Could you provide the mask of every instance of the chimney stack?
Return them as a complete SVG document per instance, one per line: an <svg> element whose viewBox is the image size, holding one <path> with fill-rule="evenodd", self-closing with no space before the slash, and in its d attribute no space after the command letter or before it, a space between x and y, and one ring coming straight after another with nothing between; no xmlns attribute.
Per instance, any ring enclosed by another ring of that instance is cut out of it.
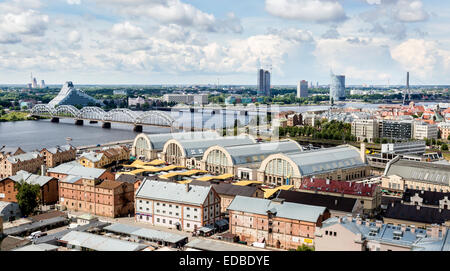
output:
<svg viewBox="0 0 450 271"><path fill-rule="evenodd" d="M186 192L189 192L190 188L190 184L188 183L187 182L185 186L186 188Z"/></svg>
<svg viewBox="0 0 450 271"><path fill-rule="evenodd" d="M410 225L411 232L414 233L415 233L416 229L415 225Z"/></svg>
<svg viewBox="0 0 450 271"><path fill-rule="evenodd" d="M329 185L330 184L330 180L328 179L326 179L326 184Z"/></svg>

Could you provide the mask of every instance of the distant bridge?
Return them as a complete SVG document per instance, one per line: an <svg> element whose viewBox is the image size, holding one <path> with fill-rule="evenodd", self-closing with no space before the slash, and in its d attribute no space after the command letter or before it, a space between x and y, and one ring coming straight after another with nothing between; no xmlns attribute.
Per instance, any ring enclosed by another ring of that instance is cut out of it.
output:
<svg viewBox="0 0 450 271"><path fill-rule="evenodd" d="M149 126L153 126L174 128L175 119L166 113L157 111L147 111L140 113L127 109L119 108L121 109L114 109L110 111L105 111L98 107L85 107L80 110L71 105L62 105L54 108L46 104L38 104L32 108L31 113L32 116L45 117L51 117L51 122L59 122L59 118L66 118L75 119L75 125L83 125L83 121L88 121L91 123L103 122L102 128L111 128L111 123L132 124L134 125L134 131L138 132L142 132L144 125Z"/></svg>

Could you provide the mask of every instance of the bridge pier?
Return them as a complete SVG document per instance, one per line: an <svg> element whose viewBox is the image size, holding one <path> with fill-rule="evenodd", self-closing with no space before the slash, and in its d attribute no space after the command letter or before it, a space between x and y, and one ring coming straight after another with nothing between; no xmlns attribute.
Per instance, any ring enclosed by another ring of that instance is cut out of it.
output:
<svg viewBox="0 0 450 271"><path fill-rule="evenodd" d="M51 120L51 122L58 123L59 123L59 118L53 117Z"/></svg>
<svg viewBox="0 0 450 271"><path fill-rule="evenodd" d="M142 133L143 131L143 126L141 125L135 125L133 130L134 132L138 132Z"/></svg>
<svg viewBox="0 0 450 271"><path fill-rule="evenodd" d="M102 124L102 128L109 129L111 128L111 123L109 122L105 122Z"/></svg>
<svg viewBox="0 0 450 271"><path fill-rule="evenodd" d="M75 125L83 126L82 125L84 124L83 120L76 119L78 120L75 121Z"/></svg>

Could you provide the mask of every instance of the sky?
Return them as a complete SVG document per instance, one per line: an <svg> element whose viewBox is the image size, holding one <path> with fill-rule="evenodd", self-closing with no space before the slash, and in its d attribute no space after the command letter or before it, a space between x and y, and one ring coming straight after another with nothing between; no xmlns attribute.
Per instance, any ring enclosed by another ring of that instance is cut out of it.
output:
<svg viewBox="0 0 450 271"><path fill-rule="evenodd" d="M202 84L256 85L258 67L272 69L272 85L296 85L300 79L323 85L330 83L330 72L346 75L346 85L393 85L406 84L406 71L410 71L411 85L438 84L450 84L450 2L437 0L201 0L0 0L0 84L25 84L30 82L30 74L48 84L62 84L67 80L76 84Z"/></svg>

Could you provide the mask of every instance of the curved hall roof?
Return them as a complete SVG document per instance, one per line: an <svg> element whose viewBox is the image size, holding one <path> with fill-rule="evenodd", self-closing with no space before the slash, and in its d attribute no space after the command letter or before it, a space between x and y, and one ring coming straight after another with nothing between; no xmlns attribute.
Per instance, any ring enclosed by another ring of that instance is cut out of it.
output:
<svg viewBox="0 0 450 271"><path fill-rule="evenodd" d="M240 164L244 164L261 162L271 154L282 153L293 153L302 152L303 148L296 142L292 140L281 140L281 141L258 143L251 144L238 146L227 146L223 147L230 155L235 165Z"/></svg>

